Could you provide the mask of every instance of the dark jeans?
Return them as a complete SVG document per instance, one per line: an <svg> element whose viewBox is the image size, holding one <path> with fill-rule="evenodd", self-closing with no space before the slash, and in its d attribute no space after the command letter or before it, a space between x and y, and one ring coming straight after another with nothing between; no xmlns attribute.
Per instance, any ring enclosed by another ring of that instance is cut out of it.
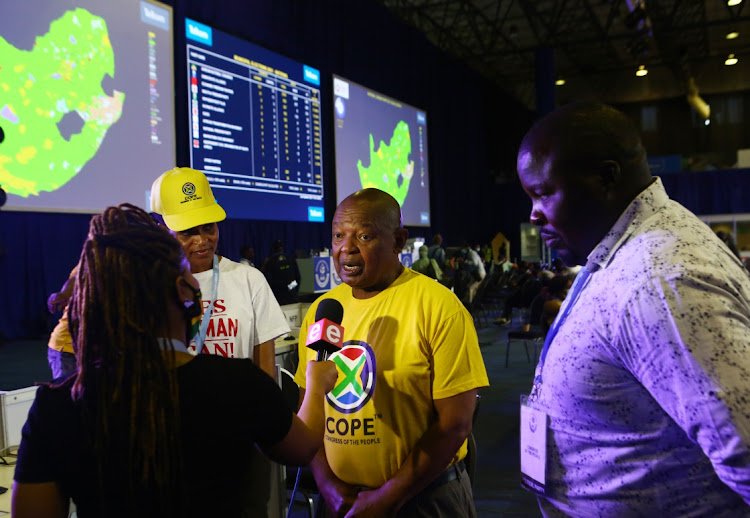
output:
<svg viewBox="0 0 750 518"><path fill-rule="evenodd" d="M429 486L406 503L398 513L396 518L477 518L470 481L466 471L462 470L459 477L451 481L436 487ZM321 499L316 516L320 518L333 518L326 506L325 502Z"/></svg>
<svg viewBox="0 0 750 518"><path fill-rule="evenodd" d="M76 371L76 359L74 354L55 350L48 347L48 362L52 372L52 380L63 377L67 378Z"/></svg>

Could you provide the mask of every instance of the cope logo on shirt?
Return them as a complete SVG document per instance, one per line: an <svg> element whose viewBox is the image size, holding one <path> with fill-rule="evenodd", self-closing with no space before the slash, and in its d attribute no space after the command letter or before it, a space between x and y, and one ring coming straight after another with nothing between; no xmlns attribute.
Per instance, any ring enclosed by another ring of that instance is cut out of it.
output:
<svg viewBox="0 0 750 518"><path fill-rule="evenodd" d="M374 393L376 381L376 365L374 352L366 342L352 340L345 343L341 350L332 355L328 358L335 363L339 372L339 381L331 392L327 394L327 401L333 408L342 413L349 414L359 411L370 399Z"/></svg>

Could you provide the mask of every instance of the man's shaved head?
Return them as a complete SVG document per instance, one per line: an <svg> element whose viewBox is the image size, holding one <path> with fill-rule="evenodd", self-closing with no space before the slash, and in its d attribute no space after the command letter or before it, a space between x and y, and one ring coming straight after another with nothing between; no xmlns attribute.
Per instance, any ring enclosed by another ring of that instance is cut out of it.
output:
<svg viewBox="0 0 750 518"><path fill-rule="evenodd" d="M652 182L652 177L648 167L646 153L637 130L628 117L614 108L598 103L582 102L564 106L540 119L529 131L522 141L517 160L519 180L532 202L531 222L539 227L542 238L550 248L557 249L567 265L584 264L588 255L609 230L632 200Z"/></svg>
<svg viewBox="0 0 750 518"><path fill-rule="evenodd" d="M402 221L401 208L396 199L387 193L375 188L366 188L350 195L342 201L337 210L341 207L354 203L362 203L371 207L371 211L379 216L387 223L390 228L395 229L403 227Z"/></svg>
<svg viewBox="0 0 750 518"><path fill-rule="evenodd" d="M402 227L400 206L392 196L377 189L369 188L357 192L344 199L337 208L333 220L332 244L334 264L342 281L353 288L353 293L356 298L368 298L388 287L404 270L399 260L399 254L403 248L408 237L408 231Z"/></svg>

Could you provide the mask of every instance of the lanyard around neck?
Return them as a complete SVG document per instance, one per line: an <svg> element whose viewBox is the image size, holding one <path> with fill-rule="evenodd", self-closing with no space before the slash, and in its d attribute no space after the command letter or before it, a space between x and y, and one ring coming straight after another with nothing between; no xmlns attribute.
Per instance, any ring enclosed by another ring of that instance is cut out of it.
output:
<svg viewBox="0 0 750 518"><path fill-rule="evenodd" d="M214 253L213 260L213 276L211 300L209 305L203 315L198 333L194 339L196 347L196 354L201 354L205 339L208 325L211 317L216 300L219 280L219 261L218 256Z"/></svg>
<svg viewBox="0 0 750 518"><path fill-rule="evenodd" d="M570 292L567 298L568 302L565 306L564 310L558 314L553 323L546 336L543 348L540 355L538 372L540 373L535 377L534 384L533 395L538 396L542 383L542 372L550 345L558 332L560 327L569 314L571 309L576 302L583 288L586 284L592 272L585 267L577 275Z"/></svg>

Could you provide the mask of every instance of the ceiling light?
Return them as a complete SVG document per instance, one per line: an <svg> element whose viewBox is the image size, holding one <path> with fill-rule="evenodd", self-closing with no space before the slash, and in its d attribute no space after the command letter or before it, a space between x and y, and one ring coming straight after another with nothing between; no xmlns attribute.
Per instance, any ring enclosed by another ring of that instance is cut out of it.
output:
<svg viewBox="0 0 750 518"><path fill-rule="evenodd" d="M565 84L567 82L563 79L559 79L555 81L555 85L557 86L561 86Z"/></svg>
<svg viewBox="0 0 750 518"><path fill-rule="evenodd" d="M735 31L734 31L726 34L726 39L736 39L739 35L739 33Z"/></svg>
<svg viewBox="0 0 750 518"><path fill-rule="evenodd" d="M729 66L734 65L738 62L738 60L735 56L734 54L729 54L728 58L725 61L725 65Z"/></svg>
<svg viewBox="0 0 750 518"><path fill-rule="evenodd" d="M741 2L742 4L742 0L728 0L727 3L728 6L735 6L740 4Z"/></svg>
<svg viewBox="0 0 750 518"><path fill-rule="evenodd" d="M710 119L706 119L704 122L705 127L706 126L709 126L710 124Z"/></svg>
<svg viewBox="0 0 750 518"><path fill-rule="evenodd" d="M642 77L648 74L648 70L645 67L645 65L640 65L637 71L636 72L636 76L641 77Z"/></svg>

